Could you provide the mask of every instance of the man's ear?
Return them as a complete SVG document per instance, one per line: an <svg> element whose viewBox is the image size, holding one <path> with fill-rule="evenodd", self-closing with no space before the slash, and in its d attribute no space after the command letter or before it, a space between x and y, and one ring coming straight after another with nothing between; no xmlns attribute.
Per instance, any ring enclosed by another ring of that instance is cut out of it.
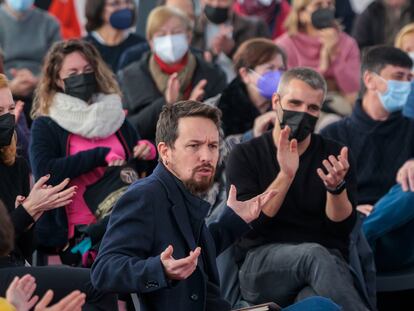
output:
<svg viewBox="0 0 414 311"><path fill-rule="evenodd" d="M281 103L281 98L280 94L276 92L272 96L272 109L277 112L279 112L278 109L280 107Z"/></svg>
<svg viewBox="0 0 414 311"><path fill-rule="evenodd" d="M370 72L368 71L364 71L362 79L364 84L367 90L373 91L377 90L377 83L376 83L374 75Z"/></svg>
<svg viewBox="0 0 414 311"><path fill-rule="evenodd" d="M165 142L160 142L157 146L158 153L160 156L165 166L169 161L169 152L168 152L170 148L168 146Z"/></svg>

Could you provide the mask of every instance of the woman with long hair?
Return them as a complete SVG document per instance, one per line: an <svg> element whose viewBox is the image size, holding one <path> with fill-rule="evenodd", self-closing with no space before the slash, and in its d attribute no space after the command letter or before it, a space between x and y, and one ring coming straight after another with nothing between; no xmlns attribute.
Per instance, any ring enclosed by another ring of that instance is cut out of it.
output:
<svg viewBox="0 0 414 311"><path fill-rule="evenodd" d="M77 227L90 225L97 222L97 216L86 202L84 196L88 187L95 184L103 178L108 166L122 166L128 161L136 162L138 173L145 172L145 161L135 161L155 158L155 147L147 141L139 140L136 132L125 118L119 87L113 74L103 61L98 52L90 43L78 39L57 43L51 48L45 60L42 77L37 88L32 112L34 119L30 149L31 166L36 180L46 173L51 173L50 184L56 185L66 178L71 178L70 186L77 186L77 192L73 199L65 208L48 212L40 219L37 228L38 239L43 246L56 247L61 250L77 243Z"/></svg>
<svg viewBox="0 0 414 311"><path fill-rule="evenodd" d="M275 41L278 46L285 50L288 60L288 69L299 66L309 67L317 71L326 79L328 85L329 97L333 102L331 108L337 113L341 115L349 114L359 89L360 71L360 55L358 46L355 40L341 30L341 26L335 18L335 0L293 0L291 3L291 11L285 23L287 33L284 34Z"/></svg>

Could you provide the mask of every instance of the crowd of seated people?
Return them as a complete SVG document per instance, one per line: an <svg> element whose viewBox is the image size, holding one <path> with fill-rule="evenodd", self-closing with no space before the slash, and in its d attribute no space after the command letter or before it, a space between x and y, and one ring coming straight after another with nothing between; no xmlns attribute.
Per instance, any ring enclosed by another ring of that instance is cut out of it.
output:
<svg viewBox="0 0 414 311"><path fill-rule="evenodd" d="M134 310L130 293L136 293L143 310L175 309L180 310L234 310L220 285L215 258L231 246L234 250L232 266L238 270L237 285L242 301L250 306L273 302L283 310L388 310L375 299L375 281L364 272L390 272L414 266L413 210L414 195L414 3L408 0L161 0L152 2L145 29L137 29L137 19L147 0L0 0L0 298L0 310ZM366 258L354 262L355 232L366 241Z"/></svg>

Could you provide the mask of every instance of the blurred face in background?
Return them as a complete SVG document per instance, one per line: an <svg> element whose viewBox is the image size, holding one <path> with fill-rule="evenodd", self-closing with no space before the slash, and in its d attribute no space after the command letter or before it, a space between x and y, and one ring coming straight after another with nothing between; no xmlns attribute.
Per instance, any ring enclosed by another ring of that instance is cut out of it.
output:
<svg viewBox="0 0 414 311"><path fill-rule="evenodd" d="M398 9L402 7L409 2L406 0L384 0L385 4L389 7L391 8Z"/></svg>
<svg viewBox="0 0 414 311"><path fill-rule="evenodd" d="M194 23L195 21L195 17L194 6L192 2L192 0L167 0L165 4L167 6L174 7L179 9L186 14L189 19Z"/></svg>

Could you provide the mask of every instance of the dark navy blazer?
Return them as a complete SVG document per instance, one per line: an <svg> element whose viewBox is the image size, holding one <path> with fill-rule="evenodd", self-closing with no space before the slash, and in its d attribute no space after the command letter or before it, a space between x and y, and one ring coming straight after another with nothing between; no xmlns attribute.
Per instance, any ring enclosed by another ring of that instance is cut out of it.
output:
<svg viewBox="0 0 414 311"><path fill-rule="evenodd" d="M216 221L207 227L203 222L200 235L202 247L203 261L200 256L196 270L188 279L176 282L170 282L166 277L160 259L160 255L170 243L174 248L173 256L177 259L188 256L190 251L197 247L192 229L188 211L186 205L195 209L204 208L207 203L194 196L184 195L178 181L163 165L159 164L152 175L133 184L122 198L117 203L111 216L107 231L104 237L96 260L92 268L92 283L98 289L123 293L139 293L142 310L205 310L207 280L219 286L219 280L216 263L216 256L250 228L246 223L229 208ZM189 198L193 197L189 203Z"/></svg>

